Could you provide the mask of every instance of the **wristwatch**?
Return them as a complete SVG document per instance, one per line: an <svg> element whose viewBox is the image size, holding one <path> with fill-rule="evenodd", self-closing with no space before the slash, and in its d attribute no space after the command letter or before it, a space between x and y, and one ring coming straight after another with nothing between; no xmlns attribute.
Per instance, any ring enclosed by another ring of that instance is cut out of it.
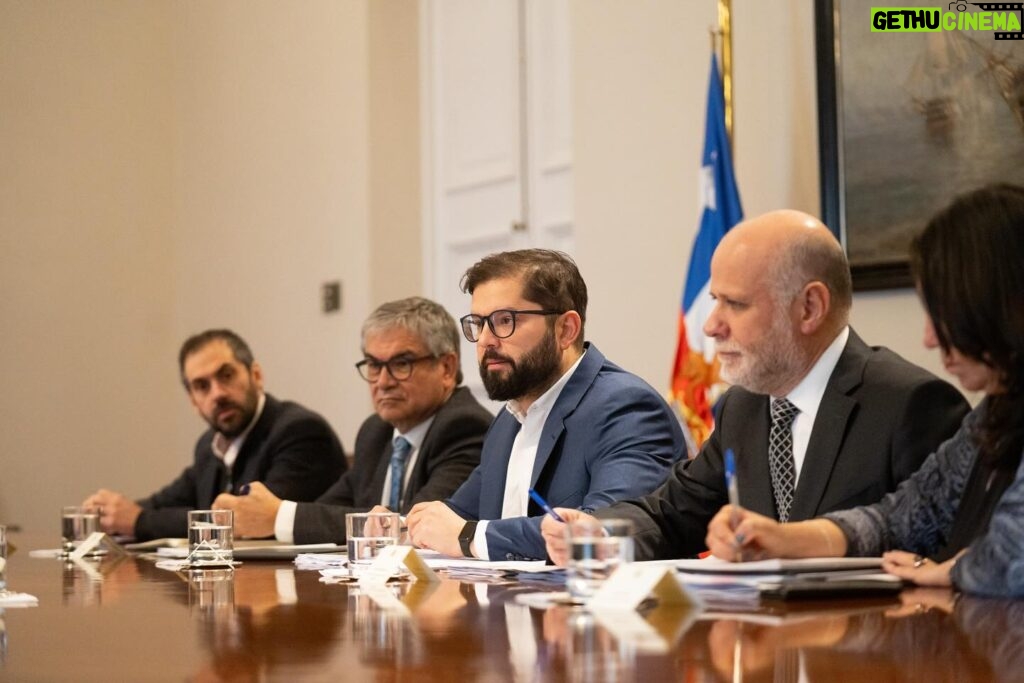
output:
<svg viewBox="0 0 1024 683"><path fill-rule="evenodd" d="M458 538L461 552L466 557L473 557L471 550L471 544L474 538L478 522L474 521L467 521L460 532Z"/></svg>

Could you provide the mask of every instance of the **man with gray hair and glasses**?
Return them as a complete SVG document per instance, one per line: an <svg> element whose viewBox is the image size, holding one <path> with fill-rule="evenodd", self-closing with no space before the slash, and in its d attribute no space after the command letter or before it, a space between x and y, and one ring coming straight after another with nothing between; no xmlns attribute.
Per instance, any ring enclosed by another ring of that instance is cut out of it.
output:
<svg viewBox="0 0 1024 683"><path fill-rule="evenodd" d="M418 296L381 304L364 323L362 330L363 359L355 365L361 377L368 382L375 413L365 420L356 438L354 465L316 501L308 503L281 500L259 483L252 483L246 496L221 495L213 507L234 509L235 533L241 537L257 538L271 536L288 543L346 542L345 514L355 512L366 512L379 505L404 514L416 503L451 495L478 464L484 436L492 417L461 384L459 336L454 319L441 305Z"/></svg>

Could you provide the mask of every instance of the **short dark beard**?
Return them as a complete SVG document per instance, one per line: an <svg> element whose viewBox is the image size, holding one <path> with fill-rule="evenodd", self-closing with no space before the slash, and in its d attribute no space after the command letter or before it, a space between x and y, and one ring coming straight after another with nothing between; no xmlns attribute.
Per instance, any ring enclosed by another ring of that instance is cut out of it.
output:
<svg viewBox="0 0 1024 683"><path fill-rule="evenodd" d="M490 400L500 401L517 400L530 395L540 395L558 379L560 367L560 356L553 330L548 330L543 339L532 349L524 354L517 362L496 353L490 355L486 352L479 365L481 378ZM490 359L498 359L508 361L511 367L506 377L487 371L485 362Z"/></svg>
<svg viewBox="0 0 1024 683"><path fill-rule="evenodd" d="M233 428L226 430L222 430L215 419L207 419L208 424L217 432L227 439L232 440L238 437L248 428L254 417L258 407L259 393L255 386L250 386L250 390L246 393L242 405L231 401L226 404L239 409L240 419Z"/></svg>

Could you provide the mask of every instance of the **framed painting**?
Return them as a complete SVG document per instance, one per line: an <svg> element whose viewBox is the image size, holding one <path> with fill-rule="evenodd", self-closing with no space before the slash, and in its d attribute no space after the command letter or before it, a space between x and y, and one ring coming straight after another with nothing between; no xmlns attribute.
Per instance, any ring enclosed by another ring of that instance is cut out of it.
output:
<svg viewBox="0 0 1024 683"><path fill-rule="evenodd" d="M841 240L847 252L856 290L897 288L911 285L908 258L909 242L933 214L956 195L996 181L1024 185L1024 40L997 38L994 31L946 29L930 32L872 31L872 0L817 0L815 16L819 128L823 219ZM942 14L981 11L979 3L953 2Z"/></svg>

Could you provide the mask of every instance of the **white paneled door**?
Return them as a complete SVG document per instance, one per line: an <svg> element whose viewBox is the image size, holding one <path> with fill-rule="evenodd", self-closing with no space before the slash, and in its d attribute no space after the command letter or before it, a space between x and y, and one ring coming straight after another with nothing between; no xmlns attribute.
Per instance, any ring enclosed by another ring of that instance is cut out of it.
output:
<svg viewBox="0 0 1024 683"><path fill-rule="evenodd" d="M423 181L425 265L431 296L443 304L457 318L469 311L469 298L458 289L461 276L470 265L491 252L537 246L573 251L572 156L568 0L423 0L421 22ZM481 400L485 400L475 363L475 351L467 341L462 354L466 383Z"/></svg>

